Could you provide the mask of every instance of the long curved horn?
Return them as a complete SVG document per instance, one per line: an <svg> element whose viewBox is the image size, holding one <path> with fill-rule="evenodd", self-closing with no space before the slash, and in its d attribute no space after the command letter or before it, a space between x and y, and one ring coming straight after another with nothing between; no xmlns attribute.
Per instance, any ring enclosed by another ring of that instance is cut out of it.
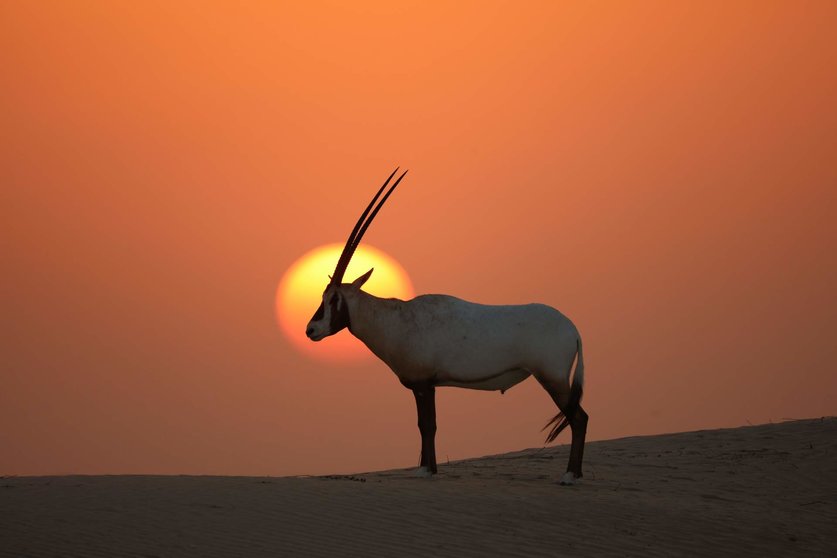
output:
<svg viewBox="0 0 837 558"><path fill-rule="evenodd" d="M330 277L333 283L339 283L348 264L347 253L352 245L356 234L361 227L364 220L380 195L398 170L397 167L378 191L361 215L349 236L336 266L335 271Z"/></svg>
<svg viewBox="0 0 837 558"><path fill-rule="evenodd" d="M367 229L382 206L407 173L409 171L404 171L373 210L372 209L378 199L393 177L400 168L396 168L375 195L358 220L348 238L331 279L331 284L339 284L342 280L344 274L355 251Z"/></svg>

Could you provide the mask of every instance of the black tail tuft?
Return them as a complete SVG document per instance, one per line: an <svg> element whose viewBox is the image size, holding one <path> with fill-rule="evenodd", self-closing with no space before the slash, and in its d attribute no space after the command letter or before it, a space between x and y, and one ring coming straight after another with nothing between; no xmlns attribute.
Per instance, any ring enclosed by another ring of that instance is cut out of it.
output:
<svg viewBox="0 0 837 558"><path fill-rule="evenodd" d="M543 427L542 431L547 429L552 425L554 425L547 436L544 443L547 444L555 440L556 437L569 425L569 421L565 416L563 412L560 412Z"/></svg>
<svg viewBox="0 0 837 558"><path fill-rule="evenodd" d="M555 440L560 433L569 425L579 407L583 392L583 388L577 384L573 384L571 388L569 402L566 410L559 413L554 417L543 427L542 431L552 426L545 440L545 445Z"/></svg>

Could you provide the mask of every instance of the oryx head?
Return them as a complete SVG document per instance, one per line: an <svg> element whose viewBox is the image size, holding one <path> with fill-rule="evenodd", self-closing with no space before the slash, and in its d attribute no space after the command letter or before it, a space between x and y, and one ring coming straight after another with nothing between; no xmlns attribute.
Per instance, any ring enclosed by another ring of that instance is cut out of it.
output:
<svg viewBox="0 0 837 558"><path fill-rule="evenodd" d="M324 290L321 304L307 325L306 334L312 341L319 341L326 337L334 334L351 324L346 299L346 295L355 290L359 290L372 274L372 269L348 284L343 284L342 280L347 267L362 237L382 206L403 178L408 171L403 172L387 191L375 206L376 202L398 170L397 168L388 178L361 215L349 236L329 283Z"/></svg>

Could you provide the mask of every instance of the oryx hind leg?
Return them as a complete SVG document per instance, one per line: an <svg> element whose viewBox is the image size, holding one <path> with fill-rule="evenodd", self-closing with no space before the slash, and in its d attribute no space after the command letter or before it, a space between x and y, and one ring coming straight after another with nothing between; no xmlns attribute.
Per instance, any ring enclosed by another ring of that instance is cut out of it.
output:
<svg viewBox="0 0 837 558"><path fill-rule="evenodd" d="M588 418L587 414L580 405L577 405L570 423L572 434L572 439L570 455L567 471L562 479L562 484L572 484L583 476L582 471L582 465Z"/></svg>
<svg viewBox="0 0 837 558"><path fill-rule="evenodd" d="M576 386L571 387L568 381L560 382L552 382L543 376L537 375L538 380L554 401L560 412L548 422L544 429L551 428L544 443L551 443L568 425L572 433L571 447L567 470L560 480L561 484L573 484L582 477L582 464L588 417L587 413L580 407L581 388Z"/></svg>

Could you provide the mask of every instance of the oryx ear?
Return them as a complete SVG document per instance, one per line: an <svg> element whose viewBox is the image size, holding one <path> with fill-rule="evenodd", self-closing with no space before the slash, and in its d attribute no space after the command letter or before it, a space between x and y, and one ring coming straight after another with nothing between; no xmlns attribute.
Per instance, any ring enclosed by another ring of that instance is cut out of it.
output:
<svg viewBox="0 0 837 558"><path fill-rule="evenodd" d="M371 275L374 270L374 267L367 272L353 281L351 284L352 288L357 289L363 286L364 283L369 279Z"/></svg>

